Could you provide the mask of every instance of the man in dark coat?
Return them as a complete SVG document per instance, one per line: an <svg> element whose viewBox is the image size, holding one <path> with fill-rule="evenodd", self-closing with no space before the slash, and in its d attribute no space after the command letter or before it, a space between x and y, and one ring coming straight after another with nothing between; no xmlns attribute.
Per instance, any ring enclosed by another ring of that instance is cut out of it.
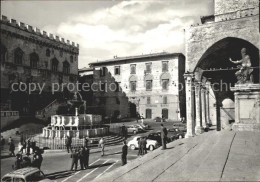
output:
<svg viewBox="0 0 260 182"><path fill-rule="evenodd" d="M126 164L127 164L127 158L128 146L126 145L126 141L123 142L122 153L121 159L122 163L122 166Z"/></svg>
<svg viewBox="0 0 260 182"><path fill-rule="evenodd" d="M76 149L72 152L71 157L72 158L71 171L72 171L75 166L75 172L77 169L78 163L79 155L78 151Z"/></svg>
<svg viewBox="0 0 260 182"><path fill-rule="evenodd" d="M83 170L85 166L84 164L86 155L84 154L86 153L85 148L86 147L82 146L79 152L79 157L81 170Z"/></svg>
<svg viewBox="0 0 260 182"><path fill-rule="evenodd" d="M25 154L30 155L30 151L31 145L30 139L29 138L26 145L27 147L27 153Z"/></svg>
<svg viewBox="0 0 260 182"><path fill-rule="evenodd" d="M14 152L15 148L15 146L13 140L12 140L9 147L10 155L11 156L15 156Z"/></svg>
<svg viewBox="0 0 260 182"><path fill-rule="evenodd" d="M139 138L137 139L138 143L138 156L141 155L142 155L142 144L141 139L143 138Z"/></svg>
<svg viewBox="0 0 260 182"><path fill-rule="evenodd" d="M67 150L68 154L70 150L72 153L71 143L72 145L72 138L69 136L67 136L66 140L66 144L65 142Z"/></svg>
<svg viewBox="0 0 260 182"><path fill-rule="evenodd" d="M144 154L147 154L147 147L146 149L147 141L145 136L143 139L143 146Z"/></svg>
<svg viewBox="0 0 260 182"><path fill-rule="evenodd" d="M162 123L161 126L161 132L162 146L162 150L166 149L166 145L167 135L168 134L167 130L163 125Z"/></svg>
<svg viewBox="0 0 260 182"><path fill-rule="evenodd" d="M84 165L85 169L87 169L89 165L89 155L90 151L88 147L85 147L85 152L84 156L85 154L84 161Z"/></svg>

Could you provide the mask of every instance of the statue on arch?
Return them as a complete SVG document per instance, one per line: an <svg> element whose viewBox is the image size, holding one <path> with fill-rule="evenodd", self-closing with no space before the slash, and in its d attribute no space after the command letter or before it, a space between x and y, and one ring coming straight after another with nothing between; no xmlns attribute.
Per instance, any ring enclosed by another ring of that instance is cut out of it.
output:
<svg viewBox="0 0 260 182"><path fill-rule="evenodd" d="M237 78L238 81L237 82L238 84L249 83L253 83L253 74L252 76L253 68L252 70L251 65L250 56L246 54L246 48L242 48L241 50L241 54L242 58L241 60L233 61L230 57L229 59L232 63L236 64L240 64L240 63L242 64L237 66L239 69L235 74Z"/></svg>

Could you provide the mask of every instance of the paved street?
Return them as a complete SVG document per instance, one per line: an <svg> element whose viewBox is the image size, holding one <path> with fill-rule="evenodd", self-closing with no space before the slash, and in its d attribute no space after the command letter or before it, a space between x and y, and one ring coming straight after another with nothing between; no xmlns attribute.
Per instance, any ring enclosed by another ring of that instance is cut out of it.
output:
<svg viewBox="0 0 260 182"><path fill-rule="evenodd" d="M41 169L47 176L47 177L51 179L59 182L80 181L86 181L97 179L107 173L110 172L119 167L121 167L121 149L122 145L109 146L105 148L105 156L101 157L100 154L100 149L94 148L96 149L91 149L90 158L90 168L86 170L80 171L80 168L78 164L78 169L75 173L70 171L71 164L71 160L70 155L64 151L60 150L54 151L46 151L43 155L43 161ZM14 164L15 158L14 157L10 158L5 158L1 159L1 177L12 170L11 166ZM146 135L150 132L156 131L160 130L160 122L155 122L149 121L151 122L147 122L151 127L151 129L145 132L134 135L129 135L127 141L131 140L134 136L139 135ZM143 158L137 156L138 150L133 150L128 149L128 162L132 161L137 158ZM173 123L172 122L164 123L167 128L171 128ZM127 125L136 124L135 120L134 122L125 122L124 124ZM8 154L8 151L3 152L7 154ZM119 123L122 125L124 123ZM16 140L19 141L19 139ZM150 151L147 152L150 153Z"/></svg>

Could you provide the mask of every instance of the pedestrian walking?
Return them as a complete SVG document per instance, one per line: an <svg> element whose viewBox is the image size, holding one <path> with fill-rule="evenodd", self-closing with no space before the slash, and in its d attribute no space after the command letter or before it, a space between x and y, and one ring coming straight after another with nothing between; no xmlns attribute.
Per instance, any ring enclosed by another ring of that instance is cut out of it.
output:
<svg viewBox="0 0 260 182"><path fill-rule="evenodd" d="M89 139L90 138L86 137L84 139L84 147L87 147L88 145Z"/></svg>
<svg viewBox="0 0 260 182"><path fill-rule="evenodd" d="M68 153L71 153L69 151L73 152L72 151L71 145L72 143L72 138L69 136L67 136L65 143L67 150Z"/></svg>
<svg viewBox="0 0 260 182"><path fill-rule="evenodd" d="M77 169L79 156L78 151L75 149L74 149L71 155L72 161L71 168L71 172L74 168L75 172Z"/></svg>
<svg viewBox="0 0 260 182"><path fill-rule="evenodd" d="M79 153L79 157L81 170L83 170L85 166L84 164L85 160L85 151L86 153L85 148L83 145L80 149Z"/></svg>
<svg viewBox="0 0 260 182"><path fill-rule="evenodd" d="M33 167L37 167L39 170L41 167L41 166L43 159L42 155L40 150L37 149L34 154L33 157L32 165Z"/></svg>
<svg viewBox="0 0 260 182"><path fill-rule="evenodd" d="M122 135L126 140L126 128L124 124L123 125L121 129L122 131Z"/></svg>
<svg viewBox="0 0 260 182"><path fill-rule="evenodd" d="M11 156L15 156L14 152L15 150L15 146L13 141L12 139L9 147L10 155Z"/></svg>
<svg viewBox="0 0 260 182"><path fill-rule="evenodd" d="M104 156L105 145L105 141L104 140L102 136L99 142L99 144L101 148L101 156Z"/></svg>
<svg viewBox="0 0 260 182"><path fill-rule="evenodd" d="M162 146L162 150L166 149L166 145L167 135L168 134L167 130L163 125L162 123L161 126L161 134Z"/></svg>
<svg viewBox="0 0 260 182"><path fill-rule="evenodd" d="M85 155L84 160L84 165L85 169L87 169L89 165L89 155L90 151L88 147L85 147L85 150L84 157Z"/></svg>
<svg viewBox="0 0 260 182"><path fill-rule="evenodd" d="M121 159L122 163L122 166L126 164L127 164L127 160L128 146L126 145L126 141L123 142L122 153Z"/></svg>

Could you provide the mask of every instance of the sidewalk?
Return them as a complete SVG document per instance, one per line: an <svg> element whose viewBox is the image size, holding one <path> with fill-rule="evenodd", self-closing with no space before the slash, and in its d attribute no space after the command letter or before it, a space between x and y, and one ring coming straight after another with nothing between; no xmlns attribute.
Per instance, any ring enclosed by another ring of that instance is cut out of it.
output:
<svg viewBox="0 0 260 182"><path fill-rule="evenodd" d="M95 182L100 181L118 181L122 182L127 181L259 181L260 179L260 133L254 132L245 132L223 131L219 132L215 131L211 131L192 138L186 139L178 140L167 145L168 149L164 150L159 149L133 161L124 166L112 171L97 179Z"/></svg>

